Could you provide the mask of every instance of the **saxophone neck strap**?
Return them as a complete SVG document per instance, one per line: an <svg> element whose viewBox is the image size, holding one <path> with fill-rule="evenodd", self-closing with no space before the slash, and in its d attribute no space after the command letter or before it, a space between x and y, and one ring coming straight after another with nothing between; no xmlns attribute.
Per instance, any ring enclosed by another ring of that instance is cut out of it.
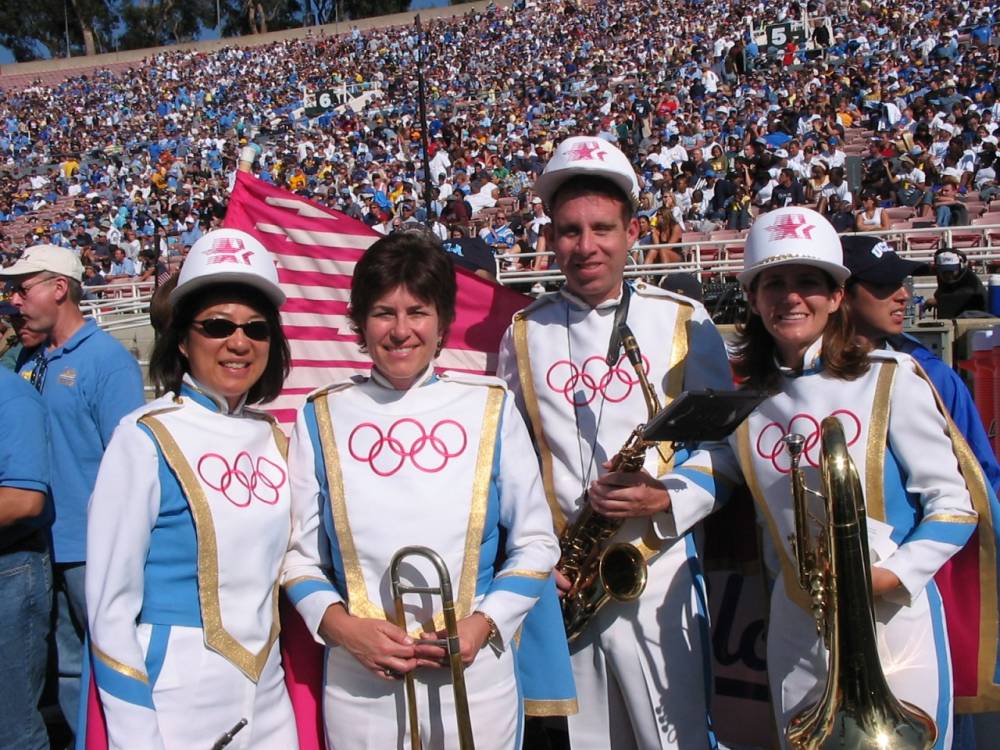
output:
<svg viewBox="0 0 1000 750"><path fill-rule="evenodd" d="M617 363L619 359L622 346L622 336L621 327L627 320L631 293L631 289L628 283L623 279L621 300L617 307L615 312L606 360L608 367L614 367Z"/></svg>

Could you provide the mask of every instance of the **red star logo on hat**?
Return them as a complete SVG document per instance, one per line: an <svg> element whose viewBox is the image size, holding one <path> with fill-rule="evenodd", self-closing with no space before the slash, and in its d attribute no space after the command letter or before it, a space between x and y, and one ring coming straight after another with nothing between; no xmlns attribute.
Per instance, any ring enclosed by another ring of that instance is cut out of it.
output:
<svg viewBox="0 0 1000 750"><path fill-rule="evenodd" d="M585 160L595 160L604 161L607 152L602 151L599 143L581 143L573 146L567 152L567 158L572 161Z"/></svg>
<svg viewBox="0 0 1000 750"><path fill-rule="evenodd" d="M247 265L251 264L250 259L254 254L253 250L246 249L242 240L238 238L223 237L213 240L211 249L205 253L208 264L223 263L241 263Z"/></svg>
<svg viewBox="0 0 1000 750"><path fill-rule="evenodd" d="M776 241L790 239L811 239L811 232L816 226L812 224L809 224L806 216L799 214L789 214L781 217L767 229L770 233L770 241Z"/></svg>

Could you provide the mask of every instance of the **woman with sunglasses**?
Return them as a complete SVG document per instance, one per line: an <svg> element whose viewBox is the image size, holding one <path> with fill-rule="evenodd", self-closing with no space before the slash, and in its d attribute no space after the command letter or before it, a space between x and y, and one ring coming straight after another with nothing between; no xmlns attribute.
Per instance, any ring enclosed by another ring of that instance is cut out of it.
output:
<svg viewBox="0 0 1000 750"><path fill-rule="evenodd" d="M122 420L105 454L89 507L87 595L93 675L100 693L110 748L209 748L235 730L235 748L297 748L295 723L285 686L277 641L277 577L290 532L290 496L283 437L271 417L248 406L276 398L289 368L289 346L280 326L278 309L285 299L269 252L252 236L229 228L204 234L192 247L169 299L171 312L151 354L150 377L165 394Z"/></svg>
<svg viewBox="0 0 1000 750"><path fill-rule="evenodd" d="M456 282L450 256L428 237L404 231L372 244L354 270L349 316L373 365L372 373L312 393L296 424L289 453L293 503L293 531L281 581L316 641L326 647L324 703L327 744L334 750L401 748L409 731L403 679L413 680L424 747L458 747L455 700L443 649L421 642L441 627L441 597L415 594L405 598L405 627L398 624L390 588L389 564L396 550L413 544L429 547L444 559L452 583L472 728L478 749L511 750L519 746L525 711L553 714L575 710L567 648L551 573L559 553L527 429L500 379L436 372L435 362L455 315ZM425 559L410 557L399 570L404 584L438 586L438 574ZM555 692L539 695L529 674L516 669L524 666ZM540 631L551 642L529 655Z"/></svg>

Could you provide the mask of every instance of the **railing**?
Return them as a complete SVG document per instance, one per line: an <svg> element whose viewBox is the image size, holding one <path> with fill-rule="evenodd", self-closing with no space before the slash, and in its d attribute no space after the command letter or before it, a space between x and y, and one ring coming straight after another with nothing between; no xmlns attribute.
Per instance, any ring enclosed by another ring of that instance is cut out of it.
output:
<svg viewBox="0 0 1000 750"><path fill-rule="evenodd" d="M863 234L884 237L900 255L909 259L930 262L937 248L943 246L960 247L973 265L986 269L995 264L1000 266L1000 224L944 228L938 227L895 229L867 232ZM667 245L651 245L635 249L643 254L654 248L667 247L680 253L686 260L674 263L646 264L631 260L625 268L625 277L656 276L681 272L693 274L701 281L734 276L744 267L742 258L745 235L727 238L701 239ZM152 281L137 281L92 288L103 296L99 299L85 301L80 305L83 314L95 318L102 328L109 331L125 330L149 325L149 305L155 285ZM537 283L561 282L565 277L559 269L538 270L497 270L500 284L525 288ZM496 255L498 269L507 261L532 261L538 257L554 257L551 252ZM933 283L917 281L917 292L934 289Z"/></svg>
<svg viewBox="0 0 1000 750"><path fill-rule="evenodd" d="M131 328L143 327L149 324L149 306L155 286L155 281L133 281L135 282L116 283L98 287L89 287L85 290L100 295L98 299L82 301L80 306L82 314L94 318L100 327L108 331L124 330Z"/></svg>
<svg viewBox="0 0 1000 750"><path fill-rule="evenodd" d="M865 235L882 236L901 256L909 259L930 262L938 248L946 246L961 248L973 265L986 267L1000 263L1000 223L947 228L937 227L894 229L866 232ZM668 248L677 252L685 259L679 262L662 264L647 264L630 261L625 270L625 277L652 276L681 272L694 274L700 281L715 277L734 276L743 269L743 250L746 239L745 235L725 238L699 239L665 245L651 245L634 248L635 252L644 254L653 249ZM500 284L522 286L564 280L564 275L557 269L533 270L502 270L506 264L529 260L542 256L553 258L552 252L496 255Z"/></svg>

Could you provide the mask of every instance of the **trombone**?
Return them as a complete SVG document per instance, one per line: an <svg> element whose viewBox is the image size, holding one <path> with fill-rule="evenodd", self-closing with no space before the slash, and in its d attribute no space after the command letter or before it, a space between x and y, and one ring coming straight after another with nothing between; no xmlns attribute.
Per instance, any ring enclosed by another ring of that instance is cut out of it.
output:
<svg viewBox="0 0 1000 750"><path fill-rule="evenodd" d="M446 564L439 554L425 546L405 546L395 553L390 564L391 589L395 607L397 625L406 631L403 595L411 593L440 595L447 637L443 639L425 639L424 643L441 647L447 651L452 678L460 750L474 750L474 742L466 687L450 576ZM399 569L403 561L410 556L423 557L433 564L438 574L438 586L410 586L400 582ZM408 719L410 728L411 750L422 750L414 675L412 670L404 675Z"/></svg>

